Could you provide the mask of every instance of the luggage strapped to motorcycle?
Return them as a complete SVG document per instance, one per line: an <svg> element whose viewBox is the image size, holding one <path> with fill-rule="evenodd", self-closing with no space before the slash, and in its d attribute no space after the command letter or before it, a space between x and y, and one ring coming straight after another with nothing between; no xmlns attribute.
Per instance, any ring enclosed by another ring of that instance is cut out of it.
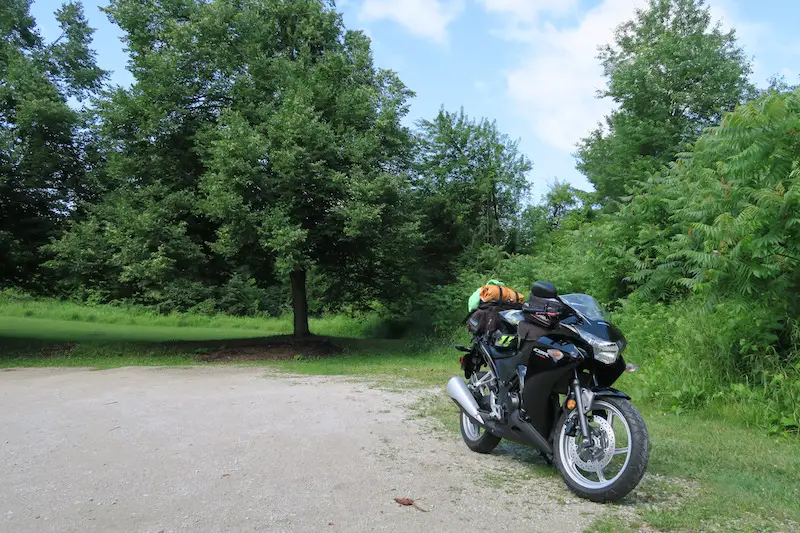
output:
<svg viewBox="0 0 800 533"><path fill-rule="evenodd" d="M491 333L495 331L500 320L500 312L508 310L520 310L523 304L504 301L497 302L488 302L482 303L480 307L472 312L465 318L464 323L468 323L468 327L473 334L479 336ZM470 322L474 315L477 315L475 322Z"/></svg>
<svg viewBox="0 0 800 533"><path fill-rule="evenodd" d="M479 305L479 308L485 308L489 306L495 305L512 304L510 305L519 304L523 304L524 298L521 294L516 291L512 289L508 289L514 297L514 300L505 300L503 296L503 286L498 285L494 285L499 291L500 295L499 300L487 301L486 302L482 301Z"/></svg>

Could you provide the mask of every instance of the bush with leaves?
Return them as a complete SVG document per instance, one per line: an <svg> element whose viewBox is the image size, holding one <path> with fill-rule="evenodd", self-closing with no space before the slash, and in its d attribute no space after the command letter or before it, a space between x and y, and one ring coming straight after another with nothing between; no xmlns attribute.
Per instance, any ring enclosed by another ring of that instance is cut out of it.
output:
<svg viewBox="0 0 800 533"><path fill-rule="evenodd" d="M711 310L704 309L703 298L693 297L669 304L650 302L639 293L624 301L614 313L614 321L623 330L629 343L625 358L640 365L640 371L632 376L632 390L663 408L679 413L683 410L716 406L715 411L752 425L775 431L797 431L800 426L800 332L794 320L792 327L794 333L783 352L779 352L769 329L774 326L775 318L769 310L756 302L750 314L742 314L734 301L723 302Z"/></svg>
<svg viewBox="0 0 800 533"><path fill-rule="evenodd" d="M681 287L703 295L711 305L720 299L733 298L740 302L742 312L746 312L755 298L771 308L776 316L795 316L800 309L798 290L800 286L800 89L787 93L770 93L758 100L741 106L725 117L720 126L711 129L697 141L692 152L685 155L674 164L670 173L664 176L631 203L631 210L642 204L660 203L665 208L656 218L661 220L658 238L660 245L652 248L652 255L637 264L637 272L630 277L635 281L642 282L644 291L661 295Z"/></svg>

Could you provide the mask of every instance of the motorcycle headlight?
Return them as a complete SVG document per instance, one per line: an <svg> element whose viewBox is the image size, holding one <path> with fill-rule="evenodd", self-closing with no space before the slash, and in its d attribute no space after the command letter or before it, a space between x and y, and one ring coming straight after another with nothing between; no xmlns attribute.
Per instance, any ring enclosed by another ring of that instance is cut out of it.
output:
<svg viewBox="0 0 800 533"><path fill-rule="evenodd" d="M602 339L590 333L584 331L580 331L581 337L592 346L594 358L600 362L606 364L613 364L618 358L620 352L618 343Z"/></svg>

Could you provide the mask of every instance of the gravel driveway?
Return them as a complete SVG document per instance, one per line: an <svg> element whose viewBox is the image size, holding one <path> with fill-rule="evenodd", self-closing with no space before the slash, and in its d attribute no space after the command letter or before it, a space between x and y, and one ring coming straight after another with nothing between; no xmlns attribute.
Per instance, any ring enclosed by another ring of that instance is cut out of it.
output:
<svg viewBox="0 0 800 533"><path fill-rule="evenodd" d="M603 508L570 496L557 476L520 477L534 456L519 453L517 448L503 446L488 458L469 452L458 437L431 430L431 423L412 416L413 394L372 389L366 384L337 378L287 377L256 368L200 367L192 368L127 368L99 371L80 369L21 369L0 372L0 532L157 532L331 531L461 532L471 530L566 532L582 531ZM413 498L426 512L396 504L395 498Z"/></svg>

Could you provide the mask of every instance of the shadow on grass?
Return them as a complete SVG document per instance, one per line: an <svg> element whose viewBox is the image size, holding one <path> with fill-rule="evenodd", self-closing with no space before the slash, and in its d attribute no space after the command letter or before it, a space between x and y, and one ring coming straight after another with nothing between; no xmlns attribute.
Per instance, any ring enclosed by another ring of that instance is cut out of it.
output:
<svg viewBox="0 0 800 533"><path fill-rule="evenodd" d="M383 352L396 352L401 343L394 340L345 338L324 336L312 336L300 339L288 334L263 337L217 340L173 341L156 342L148 341L127 341L87 340L70 342L35 339L0 337L0 367L27 366L91 366L106 367L136 365L155 365L252 362L317 360L341 355Z"/></svg>

